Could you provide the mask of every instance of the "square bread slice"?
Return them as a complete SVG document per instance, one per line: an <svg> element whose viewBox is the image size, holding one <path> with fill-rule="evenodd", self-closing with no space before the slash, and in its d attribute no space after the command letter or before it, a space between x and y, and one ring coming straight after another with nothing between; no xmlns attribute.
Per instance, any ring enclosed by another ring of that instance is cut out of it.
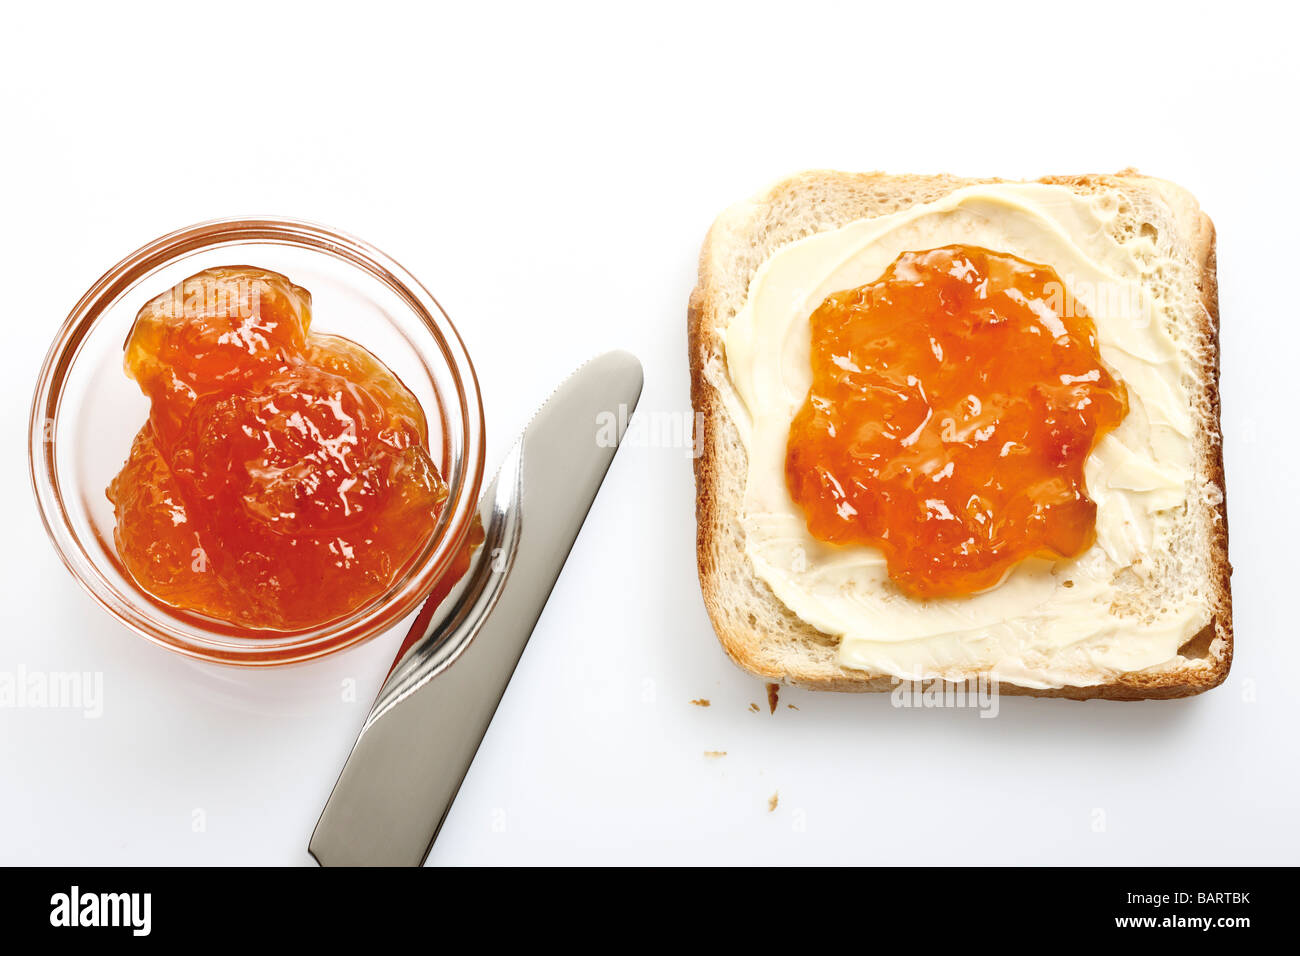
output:
<svg viewBox="0 0 1300 956"><path fill-rule="evenodd" d="M778 248L804 237L936 200L963 186L1000 181L934 176L809 171L792 177L721 214L708 233L700 257L698 282L688 305L688 343L699 456L695 461L698 569L706 607L723 648L740 667L765 680L833 691L888 691L898 683L891 675L843 668L837 660L838 637L816 630L791 612L756 574L746 554L740 512L746 487L747 451L714 382L727 374L723 338L727 325L745 303L752 276ZM1162 251L1178 266L1167 280L1181 284L1185 302L1200 303L1193 321L1199 337L1190 350L1195 359L1196 477L1208 494L1188 496L1194 534L1179 542L1183 572L1204 578L1196 584L1207 597L1212 614L1207 626L1179 650L1188 665L1172 669L1123 673L1102 684L1039 689L1001 683L1000 693L1051 697L1125 699L1174 698L1196 694L1220 684L1228 675L1233 647L1227 526L1220 426L1218 320L1214 227L1190 193L1172 184L1127 170L1117 174L1054 177L1038 180L1087 194L1110 189L1119 195L1119 213L1113 224L1117 239L1139 234L1160 238ZM1160 593L1144 596L1159 607Z"/></svg>

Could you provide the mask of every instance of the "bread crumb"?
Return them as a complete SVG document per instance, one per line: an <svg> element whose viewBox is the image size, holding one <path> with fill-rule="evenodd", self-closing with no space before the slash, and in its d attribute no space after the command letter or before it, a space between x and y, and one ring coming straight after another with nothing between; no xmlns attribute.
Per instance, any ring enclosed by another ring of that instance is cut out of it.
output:
<svg viewBox="0 0 1300 956"><path fill-rule="evenodd" d="M779 696L779 685L775 683L768 683L766 686L770 713L774 714L778 704Z"/></svg>
<svg viewBox="0 0 1300 956"><path fill-rule="evenodd" d="M759 712L760 708L757 703L751 702L748 709L752 712Z"/></svg>
<svg viewBox="0 0 1300 956"><path fill-rule="evenodd" d="M779 791L777 791L768 799L768 808L769 812L774 812L778 805L779 795Z"/></svg>
<svg viewBox="0 0 1300 956"><path fill-rule="evenodd" d="M699 698L697 699L693 699L689 702L696 706L703 707L707 707L711 706L711 700L703 698Z"/></svg>
<svg viewBox="0 0 1300 956"><path fill-rule="evenodd" d="M705 751L703 755L707 758L720 758L727 755L727 751Z"/></svg>
<svg viewBox="0 0 1300 956"><path fill-rule="evenodd" d="M796 705L792 704L787 704L787 708L793 710L798 711L799 709Z"/></svg>

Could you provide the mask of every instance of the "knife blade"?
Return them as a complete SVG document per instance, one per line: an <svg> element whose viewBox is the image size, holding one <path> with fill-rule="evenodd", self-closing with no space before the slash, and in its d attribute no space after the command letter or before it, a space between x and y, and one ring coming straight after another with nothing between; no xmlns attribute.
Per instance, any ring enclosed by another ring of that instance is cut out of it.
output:
<svg viewBox="0 0 1300 956"><path fill-rule="evenodd" d="M587 363L559 386L525 429L480 502L485 537L466 574L452 587L430 618L421 613L414 627L422 629L405 643L379 693L319 819L308 850L321 865L422 865L475 755L614 456L644 383L640 362L627 352L610 352Z"/></svg>

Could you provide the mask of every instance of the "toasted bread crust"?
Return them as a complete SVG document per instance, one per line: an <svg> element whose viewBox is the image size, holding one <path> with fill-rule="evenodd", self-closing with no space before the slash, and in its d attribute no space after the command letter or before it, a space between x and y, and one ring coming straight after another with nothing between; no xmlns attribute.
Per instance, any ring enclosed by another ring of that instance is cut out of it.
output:
<svg viewBox="0 0 1300 956"><path fill-rule="evenodd" d="M701 250L698 281L688 304L688 343L692 404L704 433L696 438L703 452L695 460L698 568L704 600L721 645L734 662L757 677L813 689L850 692L889 691L898 683L890 676L843 668L833 657L838 640L800 621L793 622L803 646L796 653L773 653L765 648L767 635L759 628L738 623L729 614L718 562L728 529L719 497L721 428L728 415L720 395L705 375L705 362L719 349L721 335L731 317L719 304L721 229L735 227L725 212L712 226ZM1216 583L1211 621L1204 630L1184 646L1185 655L1208 658L1210 665L1158 673L1128 672L1105 684L1041 689L1002 683L1000 694L1061 698L1126 700L1178 698L1197 694L1223 683L1231 666L1233 643L1227 516L1220 419L1219 376L1219 311L1214 227L1210 219L1196 208L1197 222L1189 239L1192 262L1201 264L1199 290L1206 317L1201 329L1204 399L1215 427L1214 434L1203 435L1197 470L1224 491L1207 547ZM775 208L795 190L814 182L821 188L837 190L847 213L791 239L880 214L872 205L883 189L895 193L895 209L926 202L966 185L1003 181L995 179L964 179L948 176L901 176L814 171L787 178L755 201L762 207ZM1150 180L1128 169L1117 174L1043 178L1040 182L1065 186L1084 192ZM750 568L751 584L777 606L780 602Z"/></svg>

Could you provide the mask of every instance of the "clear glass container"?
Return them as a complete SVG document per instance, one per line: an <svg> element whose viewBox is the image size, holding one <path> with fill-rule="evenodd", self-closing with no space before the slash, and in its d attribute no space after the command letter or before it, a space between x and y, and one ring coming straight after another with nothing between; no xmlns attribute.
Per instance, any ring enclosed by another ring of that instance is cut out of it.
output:
<svg viewBox="0 0 1300 956"><path fill-rule="evenodd" d="M34 489L45 526L60 557L81 585L119 621L148 639L193 658L239 665L272 665L308 660L348 647L388 629L414 610L442 577L468 538L483 478L484 426L481 398L472 363L453 324L427 290L399 264L365 242L323 226L291 219L223 219L187 227L150 242L109 270L75 305L50 349L37 384L30 419L30 467ZM451 492L446 506L423 549L384 595L346 617L309 631L251 631L168 606L140 589L122 565L113 543L114 513L104 491L126 459L134 434L148 417L149 403L123 369L123 348L137 312L145 302L194 273L219 265L249 265L280 272L313 294L313 330L342 335L366 347L396 373L421 402L429 421L431 454Z"/></svg>

